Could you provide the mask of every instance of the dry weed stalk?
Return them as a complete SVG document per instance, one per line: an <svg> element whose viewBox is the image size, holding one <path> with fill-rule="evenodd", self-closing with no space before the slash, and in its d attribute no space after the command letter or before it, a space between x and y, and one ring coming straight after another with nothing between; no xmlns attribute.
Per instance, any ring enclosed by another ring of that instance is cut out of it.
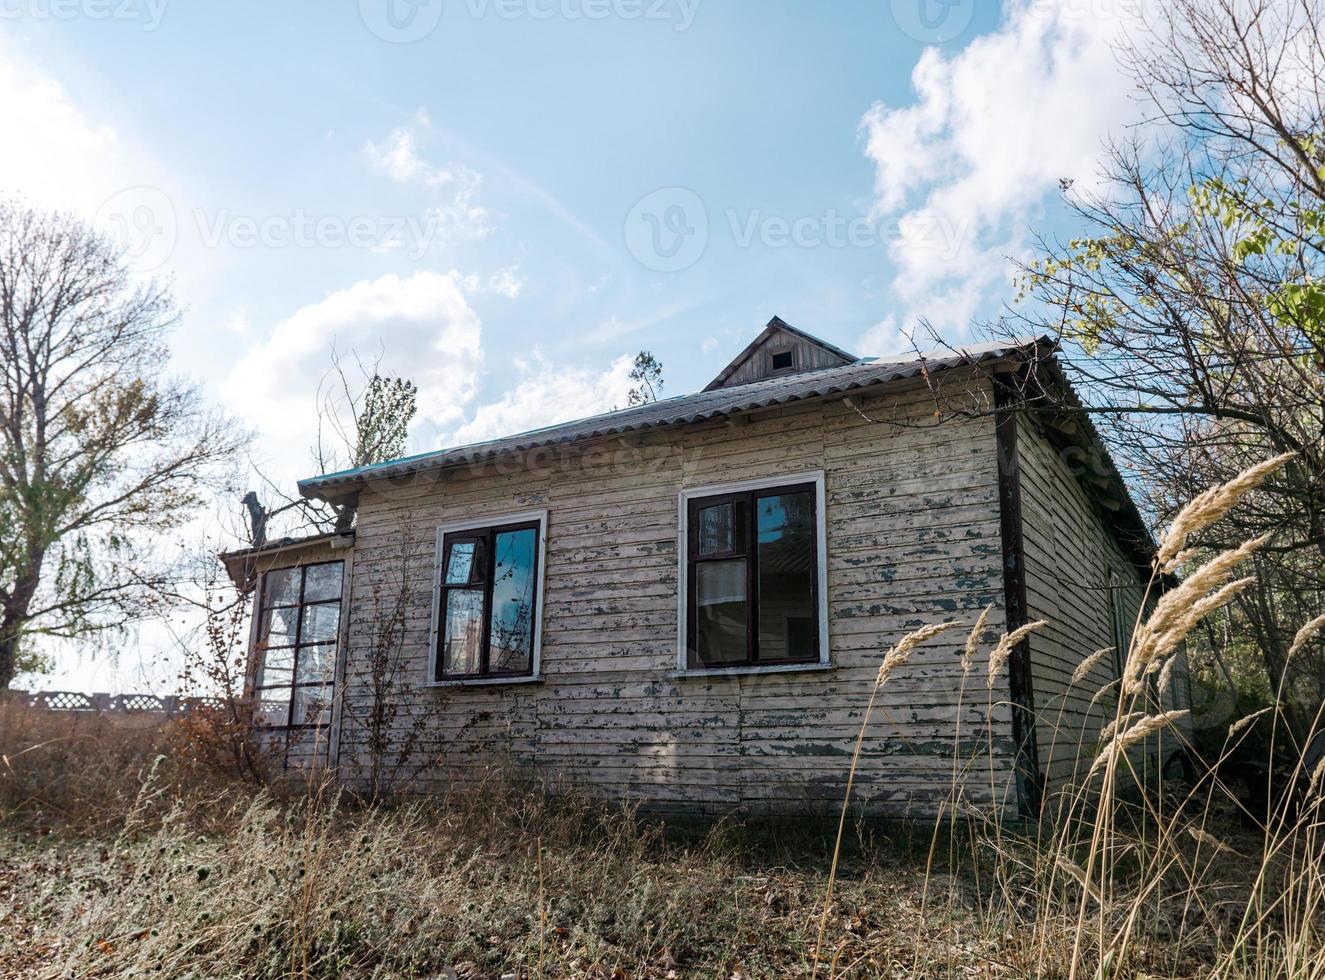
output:
<svg viewBox="0 0 1325 980"><path fill-rule="evenodd" d="M1230 741L1234 738L1243 730L1252 724L1257 719L1270 711L1274 710L1274 705L1261 709L1236 721L1229 727L1227 737Z"/></svg>
<svg viewBox="0 0 1325 980"><path fill-rule="evenodd" d="M1262 537L1244 543L1236 548L1218 555L1197 569L1179 585L1162 596L1149 617L1136 631L1124 671L1122 690L1124 696L1131 697L1141 693L1143 679L1158 660L1176 650L1190 632L1205 616L1233 598L1239 588L1226 588L1236 567L1251 556L1267 539ZM1246 579L1232 585L1245 588Z"/></svg>
<svg viewBox="0 0 1325 980"><path fill-rule="evenodd" d="M1242 497L1262 484L1264 480L1294 457L1296 453L1289 452L1250 467L1222 485L1208 489L1191 500L1175 517L1157 552L1156 563L1164 572L1172 572L1178 567L1180 558L1190 538L1223 518L1238 502Z"/></svg>
<svg viewBox="0 0 1325 980"><path fill-rule="evenodd" d="M1048 621L1036 621L1022 626L1011 632L1001 637L990 656L988 676L987 680L988 686L991 691L1002 675L1003 670L1016 646L1032 633L1037 630L1049 625Z"/></svg>
<svg viewBox="0 0 1325 980"><path fill-rule="evenodd" d="M982 611L970 633L961 660L961 665L964 677L973 671L975 656L986 629L988 620L994 608L992 603Z"/></svg>
<svg viewBox="0 0 1325 980"><path fill-rule="evenodd" d="M1316 617L1307 623L1297 632L1286 658L1291 659L1307 646L1307 645L1325 625L1325 614Z"/></svg>
<svg viewBox="0 0 1325 980"><path fill-rule="evenodd" d="M893 672L907 662L916 648L929 639L962 625L958 621L939 624L929 624L909 633L887 652L877 675L856 740L849 770L820 921L813 957L812 978L817 977L822 947L830 912L846 819L864 739L878 693Z"/></svg>
<svg viewBox="0 0 1325 980"><path fill-rule="evenodd" d="M1077 667L1072 676L1071 685L1074 686L1082 682L1104 658L1114 653L1114 647L1106 647L1096 651L1088 657Z"/></svg>
<svg viewBox="0 0 1325 980"><path fill-rule="evenodd" d="M879 669L875 683L875 690L884 686L891 675L909 660L916 648L933 637L961 625L955 622L926 625L908 634L896 645L887 652Z"/></svg>

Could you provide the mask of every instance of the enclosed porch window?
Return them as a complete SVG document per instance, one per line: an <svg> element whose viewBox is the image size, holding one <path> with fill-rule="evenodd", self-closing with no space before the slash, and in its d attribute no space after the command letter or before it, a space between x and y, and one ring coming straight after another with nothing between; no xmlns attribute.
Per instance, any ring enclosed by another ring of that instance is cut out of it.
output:
<svg viewBox="0 0 1325 980"><path fill-rule="evenodd" d="M342 560L268 571L262 577L253 688L255 697L255 722L266 727L286 729L322 728L329 725L340 629L343 564Z"/></svg>

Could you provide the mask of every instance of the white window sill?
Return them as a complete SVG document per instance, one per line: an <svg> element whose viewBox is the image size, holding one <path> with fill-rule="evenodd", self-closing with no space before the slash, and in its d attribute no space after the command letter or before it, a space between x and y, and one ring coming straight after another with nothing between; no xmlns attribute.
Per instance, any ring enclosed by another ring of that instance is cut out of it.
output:
<svg viewBox="0 0 1325 980"><path fill-rule="evenodd" d="M804 663L802 664L784 664L765 666L746 666L726 668L701 668L674 670L665 675L670 679L704 678L786 673L821 672L835 670L835 665L831 663Z"/></svg>
<svg viewBox="0 0 1325 980"><path fill-rule="evenodd" d="M452 680L432 681L419 686L423 689L477 687L516 686L543 683L543 678L537 675L528 677L511 677L479 678Z"/></svg>

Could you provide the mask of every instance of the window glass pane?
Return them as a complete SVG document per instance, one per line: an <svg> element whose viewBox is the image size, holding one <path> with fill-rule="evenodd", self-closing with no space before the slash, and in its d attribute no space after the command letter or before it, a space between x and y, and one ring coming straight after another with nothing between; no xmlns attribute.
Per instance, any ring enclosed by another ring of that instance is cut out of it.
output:
<svg viewBox="0 0 1325 980"><path fill-rule="evenodd" d="M445 584L452 585L479 584L485 580L486 566L486 538L451 541L445 576Z"/></svg>
<svg viewBox="0 0 1325 980"><path fill-rule="evenodd" d="M282 685L289 686L292 681L292 673L294 661L294 651L290 648L266 650L263 655L263 661L256 680L255 687L272 687Z"/></svg>
<svg viewBox="0 0 1325 980"><path fill-rule="evenodd" d="M489 663L489 671L497 673L525 672L531 669L533 626L536 604L535 560L537 544L537 531L531 528L497 534L495 539Z"/></svg>
<svg viewBox="0 0 1325 980"><path fill-rule="evenodd" d="M464 676L478 673L481 668L480 652L483 628L483 594L481 590L447 590L445 594L445 604L442 641L442 674L449 676Z"/></svg>
<svg viewBox="0 0 1325 980"><path fill-rule="evenodd" d="M334 642L337 637L340 615L340 603L327 604L306 606L303 610L303 625L300 639L300 643Z"/></svg>
<svg viewBox="0 0 1325 980"><path fill-rule="evenodd" d="M266 606L279 605L292 605L299 602L300 572L298 568L268 571L264 575L264 602Z"/></svg>
<svg viewBox="0 0 1325 980"><path fill-rule="evenodd" d="M265 624L262 633L262 642L269 647L291 645L295 642L296 626L299 611L297 607L269 609L264 613Z"/></svg>
<svg viewBox="0 0 1325 980"><path fill-rule="evenodd" d="M813 536L814 509L813 496L810 491L757 498L757 509L759 656L760 661L816 659L814 593L817 565Z"/></svg>
<svg viewBox="0 0 1325 980"><path fill-rule="evenodd" d="M256 724L267 726L286 726L288 722L291 693L289 686L282 689L257 691L254 708L254 719Z"/></svg>
<svg viewBox="0 0 1325 980"><path fill-rule="evenodd" d="M328 686L295 687L294 692L294 700L292 725L312 725L329 724L330 718L332 687Z"/></svg>
<svg viewBox="0 0 1325 980"><path fill-rule="evenodd" d="M734 504L729 502L699 509L697 513L699 556L734 551L735 545Z"/></svg>
<svg viewBox="0 0 1325 980"><path fill-rule="evenodd" d="M314 683L322 684L332 680L334 672L336 656L336 648L335 643L300 647L298 654L298 670L296 680L297 684Z"/></svg>
<svg viewBox="0 0 1325 980"><path fill-rule="evenodd" d="M746 560L704 562L695 566L696 580L696 650L699 661L705 664L718 664L743 661L747 658L746 590Z"/></svg>
<svg viewBox="0 0 1325 980"><path fill-rule="evenodd" d="M328 564L310 566L305 570L304 602L314 602L341 598L343 563L337 562Z"/></svg>

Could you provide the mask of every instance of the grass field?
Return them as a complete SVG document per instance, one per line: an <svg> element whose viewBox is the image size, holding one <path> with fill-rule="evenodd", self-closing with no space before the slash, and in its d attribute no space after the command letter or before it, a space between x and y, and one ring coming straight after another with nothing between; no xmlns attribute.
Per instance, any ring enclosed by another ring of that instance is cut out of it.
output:
<svg viewBox="0 0 1325 980"><path fill-rule="evenodd" d="M483 787L426 803L370 808L323 791L272 792L201 769L171 728L130 728L111 719L61 716L0 706L4 774L0 847L0 974L15 977L707 977L811 977L837 827L823 821L671 827L572 797L549 798L494 777ZM1232 963L1227 954L1261 857L1256 837L1227 838L1215 852L1194 837L1176 843L1189 868L1147 899L1121 965L1099 962L1114 935L1094 936L1097 908L1070 874L1053 873L1062 856L1054 846L1019 841L1012 830L966 821L943 830L849 820L816 972L822 977L1068 977L1076 960L1079 976L1320 976L1325 962L1319 950L1289 971L1282 942L1292 929L1262 930L1265 952L1247 946L1247 963ZM1108 920L1117 931L1135 914L1133 890L1147 878L1142 861L1121 862L1116 869L1117 895ZM1084 944L1076 943L1083 899L1088 917ZM1200 890L1181 886L1194 868Z"/></svg>

